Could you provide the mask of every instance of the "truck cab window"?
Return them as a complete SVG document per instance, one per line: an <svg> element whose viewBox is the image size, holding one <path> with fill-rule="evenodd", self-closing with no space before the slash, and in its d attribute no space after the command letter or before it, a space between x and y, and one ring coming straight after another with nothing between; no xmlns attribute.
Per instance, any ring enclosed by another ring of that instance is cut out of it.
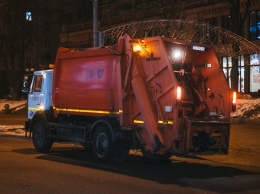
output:
<svg viewBox="0 0 260 194"><path fill-rule="evenodd" d="M33 82L32 92L41 92L42 84L42 75L36 75L34 78L34 84Z"/></svg>

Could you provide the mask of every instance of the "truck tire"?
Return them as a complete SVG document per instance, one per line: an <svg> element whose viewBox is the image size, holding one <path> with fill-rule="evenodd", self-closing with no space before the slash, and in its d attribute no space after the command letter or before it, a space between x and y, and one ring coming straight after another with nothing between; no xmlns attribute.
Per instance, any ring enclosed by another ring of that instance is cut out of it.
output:
<svg viewBox="0 0 260 194"><path fill-rule="evenodd" d="M32 139L34 146L37 151L42 152L44 153L49 151L51 148L54 142L47 137L47 132L48 132L46 127L42 121L39 121L34 124L32 131L33 129L33 134Z"/></svg>
<svg viewBox="0 0 260 194"><path fill-rule="evenodd" d="M93 140L93 150L96 157L101 160L104 161L110 162L112 157L113 149L113 145L112 136L110 131L105 125L101 125L99 126L98 126L94 133Z"/></svg>

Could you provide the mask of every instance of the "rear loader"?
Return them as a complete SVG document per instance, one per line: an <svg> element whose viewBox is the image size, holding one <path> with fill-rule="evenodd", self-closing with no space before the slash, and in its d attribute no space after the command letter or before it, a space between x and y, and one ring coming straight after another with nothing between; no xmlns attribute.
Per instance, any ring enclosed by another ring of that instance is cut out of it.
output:
<svg viewBox="0 0 260 194"><path fill-rule="evenodd" d="M87 149L92 149L97 158L104 161L122 161L127 157L130 149L140 149L145 157L155 160L167 159L174 154L188 155L192 153L228 153L230 126L230 112L235 105L231 100L229 87L214 50L211 46L162 37L158 36L133 40L127 35L123 35L115 45L99 48L76 49L62 48L58 50L53 70L35 71L28 96L28 121L26 121L26 130L32 133L33 144L38 151L47 152L52 146L53 142L70 141L79 143Z"/></svg>

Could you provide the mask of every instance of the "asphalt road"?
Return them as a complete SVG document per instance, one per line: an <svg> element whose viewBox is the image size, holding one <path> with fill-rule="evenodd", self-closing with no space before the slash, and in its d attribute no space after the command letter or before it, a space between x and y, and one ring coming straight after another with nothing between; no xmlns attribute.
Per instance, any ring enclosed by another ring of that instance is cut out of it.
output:
<svg viewBox="0 0 260 194"><path fill-rule="evenodd" d="M174 156L168 162L160 163L153 163L149 162L138 152L132 151L126 161L119 163L102 163L96 159L91 151L86 151L82 147L71 144L63 144L55 143L49 154L43 154L36 152L30 139L22 136L8 135L0 133L0 193L74 193L103 193L107 194L126 193L143 193L241 193L260 193L260 129L259 125L232 125L231 130L229 155L218 155L206 156L198 155L191 158L185 158ZM23 124L25 117L23 114L5 115L0 115L0 124Z"/></svg>
<svg viewBox="0 0 260 194"><path fill-rule="evenodd" d="M103 194L144 193L260 193L260 169L257 167L217 162L199 157L193 158L186 158L172 157L169 162L159 163L153 163L149 162L142 157L139 152L132 152L126 161L119 163L103 163L96 160L92 153L83 149L79 146L68 144L63 144L55 143L49 154L42 154L35 151L29 138L19 137L19 138L0 136L0 193L84 193L105 193Z"/></svg>
<svg viewBox="0 0 260 194"><path fill-rule="evenodd" d="M12 114L7 114L3 112L2 113L0 108L0 125L24 125L24 123L26 119L27 115L27 111L24 109L25 110L21 110Z"/></svg>

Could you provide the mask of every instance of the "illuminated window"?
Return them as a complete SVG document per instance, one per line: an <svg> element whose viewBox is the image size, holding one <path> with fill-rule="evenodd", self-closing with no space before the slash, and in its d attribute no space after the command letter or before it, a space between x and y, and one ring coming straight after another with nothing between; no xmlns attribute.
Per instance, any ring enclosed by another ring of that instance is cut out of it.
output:
<svg viewBox="0 0 260 194"><path fill-rule="evenodd" d="M238 90L240 92L245 92L244 84L245 76L244 60L244 57L243 56L239 56L238 61L238 71L239 75Z"/></svg>
<svg viewBox="0 0 260 194"><path fill-rule="evenodd" d="M258 92L258 91L260 88L260 58L258 54L254 54L250 56L250 92Z"/></svg>
<svg viewBox="0 0 260 194"><path fill-rule="evenodd" d="M28 21L32 21L32 13L30 12L26 12L26 20Z"/></svg>
<svg viewBox="0 0 260 194"><path fill-rule="evenodd" d="M245 72L244 63L244 58L243 56L239 56L238 61L238 71L239 75L238 80L239 78L238 85L238 91L240 92L244 92L245 88L244 87L245 78L244 74L245 76L244 70ZM231 89L231 78L232 62L232 58L230 57L223 57L222 60L222 65L223 71L226 77L229 86Z"/></svg>
<svg viewBox="0 0 260 194"><path fill-rule="evenodd" d="M231 88L231 76L232 62L232 58L230 57L223 57L222 59L222 63L223 71L226 77L229 87Z"/></svg>
<svg viewBox="0 0 260 194"><path fill-rule="evenodd" d="M250 24L249 29L250 35L249 33L250 37L250 40L260 40L260 11L254 11L250 12Z"/></svg>

